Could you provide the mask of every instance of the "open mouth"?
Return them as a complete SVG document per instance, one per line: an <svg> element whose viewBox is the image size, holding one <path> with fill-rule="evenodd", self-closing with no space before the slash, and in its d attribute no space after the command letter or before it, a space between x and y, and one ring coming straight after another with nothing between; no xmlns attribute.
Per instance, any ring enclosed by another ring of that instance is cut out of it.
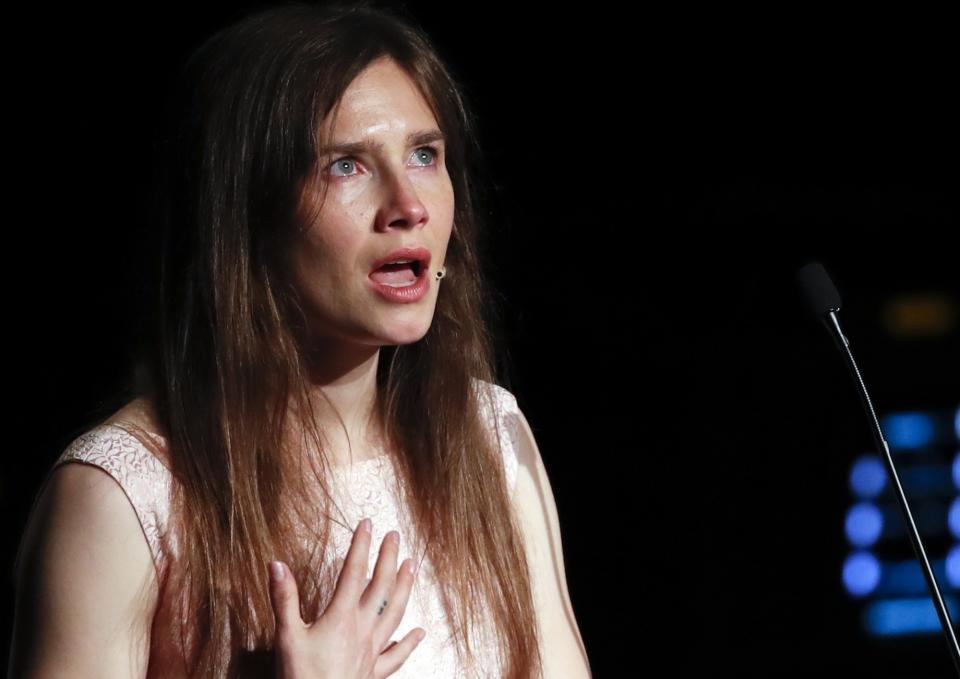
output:
<svg viewBox="0 0 960 679"><path fill-rule="evenodd" d="M423 270L423 265L421 261L414 260L414 261L399 263L388 263L376 269L370 274L370 278L379 283L392 287L399 287L413 284L419 279Z"/></svg>
<svg viewBox="0 0 960 679"><path fill-rule="evenodd" d="M369 276L374 282L391 287L406 287L425 280L425 276L428 271L431 258L431 251L423 245L411 245L399 247L375 260L371 264L371 272Z"/></svg>

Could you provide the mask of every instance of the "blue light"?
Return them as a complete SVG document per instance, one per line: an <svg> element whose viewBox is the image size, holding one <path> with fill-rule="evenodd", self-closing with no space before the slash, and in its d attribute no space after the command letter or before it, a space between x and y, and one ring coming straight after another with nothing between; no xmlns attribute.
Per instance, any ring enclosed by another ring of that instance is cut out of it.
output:
<svg viewBox="0 0 960 679"><path fill-rule="evenodd" d="M883 526L883 516L879 509L870 502L862 502L853 506L848 510L845 522L845 531L849 542L857 547L866 548L874 544L882 534Z"/></svg>
<svg viewBox="0 0 960 679"><path fill-rule="evenodd" d="M950 550L945 560L945 567L948 581L953 588L960 590L960 545L955 544Z"/></svg>
<svg viewBox="0 0 960 679"><path fill-rule="evenodd" d="M850 475L850 485L852 490L859 498L868 499L874 498L880 495L886 485L887 479L881 460L875 456L869 455L863 455L854 462ZM955 479L960 479L960 455L958 454L955 466ZM960 488L960 480L956 483Z"/></svg>
<svg viewBox="0 0 960 679"><path fill-rule="evenodd" d="M852 554L845 560L842 577L846 589L852 596L861 597L868 595L875 589L880 580L881 571L879 563L873 554L865 551L861 551Z"/></svg>
<svg viewBox="0 0 960 679"><path fill-rule="evenodd" d="M952 470L953 480L955 485L957 489L960 489L960 451L958 451L954 458Z"/></svg>
<svg viewBox="0 0 960 679"><path fill-rule="evenodd" d="M864 622L868 631L877 636L895 636L934 633L939 633L942 628L935 608L931 599L927 597L897 599L883 599L870 603L864 613ZM943 598L949 612L956 607L956 601L950 597Z"/></svg>
<svg viewBox="0 0 960 679"><path fill-rule="evenodd" d="M882 570L881 582L872 593L875 597L906 596L922 596L929 592L928 586L919 562L914 559L899 561L884 561L881 566ZM938 581L946 581L946 560L931 559L930 564Z"/></svg>
<svg viewBox="0 0 960 679"><path fill-rule="evenodd" d="M925 464L917 463L909 466L900 471L901 481L905 489L924 496L937 496L952 495L954 491L952 481L945 472L944 466L937 464Z"/></svg>
<svg viewBox="0 0 960 679"><path fill-rule="evenodd" d="M913 413L900 413L888 415L881 419L881 428L891 449L914 449L929 445L935 440L935 424L932 416L922 413L917 412Z"/></svg>
<svg viewBox="0 0 960 679"><path fill-rule="evenodd" d="M960 408L959 406L955 414L954 424L955 430L955 438L960 442Z"/></svg>
<svg viewBox="0 0 960 679"><path fill-rule="evenodd" d="M948 523L949 529L955 538L960 539L960 497L955 497L950 506L948 513Z"/></svg>

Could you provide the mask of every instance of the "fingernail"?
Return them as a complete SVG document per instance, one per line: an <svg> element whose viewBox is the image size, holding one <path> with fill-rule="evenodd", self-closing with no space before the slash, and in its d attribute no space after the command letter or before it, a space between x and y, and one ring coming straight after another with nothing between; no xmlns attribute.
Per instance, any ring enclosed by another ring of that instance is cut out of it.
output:
<svg viewBox="0 0 960 679"><path fill-rule="evenodd" d="M360 528L368 533L372 532L372 522L370 518L366 518L361 521Z"/></svg>
<svg viewBox="0 0 960 679"><path fill-rule="evenodd" d="M282 564L278 561L272 561L270 564L271 577L274 582L282 582L284 575L284 570Z"/></svg>

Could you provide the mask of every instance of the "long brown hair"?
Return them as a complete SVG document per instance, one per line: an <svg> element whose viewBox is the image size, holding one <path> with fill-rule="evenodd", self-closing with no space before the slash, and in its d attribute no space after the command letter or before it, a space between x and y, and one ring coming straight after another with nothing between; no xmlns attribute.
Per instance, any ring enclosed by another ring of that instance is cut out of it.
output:
<svg viewBox="0 0 960 679"><path fill-rule="evenodd" d="M304 311L281 263L301 224L300 189L316 170L317 130L355 77L376 59L392 58L418 85L446 138L446 164L455 192L454 224L444 263L447 271L428 333L413 344L382 347L377 373L377 414L393 451L405 501L435 574L461 659L472 658L469 631L489 609L506 677L524 679L542 674L528 565L508 494L499 450L477 410L478 400L492 395L475 387L484 383L508 384L506 362L498 349L496 293L482 272L484 174L477 126L463 90L415 19L364 1L321 5L290 3L248 15L209 37L191 54L169 99L167 135L161 139L162 169L155 182L159 270L148 330L136 360L135 391L148 397L167 442L165 454L173 476L170 539L177 540L176 556L164 570L162 591L179 596L177 638L193 677L238 676L243 643L271 649L274 631L267 565L273 558L288 562L297 580L305 620L315 619L331 595L336 573L324 572L303 545L312 543L321 556L327 551L333 515L322 435L309 415L300 419L318 452L314 472L323 493L318 502L295 469L285 463L291 413L310 413L303 346Z"/></svg>

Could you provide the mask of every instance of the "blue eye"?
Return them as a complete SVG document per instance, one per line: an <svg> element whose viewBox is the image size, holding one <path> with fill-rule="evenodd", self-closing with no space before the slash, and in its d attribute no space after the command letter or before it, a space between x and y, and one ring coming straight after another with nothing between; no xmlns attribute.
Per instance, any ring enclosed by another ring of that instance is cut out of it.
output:
<svg viewBox="0 0 960 679"><path fill-rule="evenodd" d="M335 161L331 164L331 168L338 166L342 168L345 163L348 167L356 161L351 157L345 157ZM343 176L341 175L335 175L333 176Z"/></svg>
<svg viewBox="0 0 960 679"><path fill-rule="evenodd" d="M438 151L436 147L432 146L425 146L418 149L417 150L418 153L425 150L430 152L435 159L438 154Z"/></svg>
<svg viewBox="0 0 960 679"><path fill-rule="evenodd" d="M334 161L330 166L331 172L336 166L346 167L348 172L350 167L355 163L356 159L352 156L345 156ZM436 146L423 146L416 150L416 154L421 154L425 151L429 152L432 156L434 160L434 166L436 163L436 159L440 152ZM333 176L342 178L352 176L354 174L348 174L344 175L340 174L332 173ZM430 167L430 164L425 164L424 167Z"/></svg>

